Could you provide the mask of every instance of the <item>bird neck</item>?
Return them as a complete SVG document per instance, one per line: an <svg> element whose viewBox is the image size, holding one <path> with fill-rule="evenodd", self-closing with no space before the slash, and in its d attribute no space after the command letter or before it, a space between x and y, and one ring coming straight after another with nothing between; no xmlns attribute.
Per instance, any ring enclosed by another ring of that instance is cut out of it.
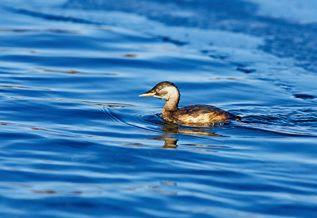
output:
<svg viewBox="0 0 317 218"><path fill-rule="evenodd" d="M178 104L180 99L180 95L179 92L176 92L176 93L172 95L167 99L165 104L163 108L163 113L166 112L172 112L177 110L178 108Z"/></svg>

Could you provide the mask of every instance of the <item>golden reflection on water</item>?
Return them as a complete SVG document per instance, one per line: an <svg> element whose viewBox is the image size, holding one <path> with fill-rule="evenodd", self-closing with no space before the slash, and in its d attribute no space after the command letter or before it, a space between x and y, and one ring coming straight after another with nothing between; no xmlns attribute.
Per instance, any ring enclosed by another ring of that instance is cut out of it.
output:
<svg viewBox="0 0 317 218"><path fill-rule="evenodd" d="M202 128L184 128L174 124L165 124L162 126L163 134L156 138L156 139L165 141L164 142L164 146L163 144L162 148L177 148L178 144L177 146L178 139L174 136L178 134L179 134L199 136L208 136L217 137L222 136L213 132L210 132L210 129Z"/></svg>

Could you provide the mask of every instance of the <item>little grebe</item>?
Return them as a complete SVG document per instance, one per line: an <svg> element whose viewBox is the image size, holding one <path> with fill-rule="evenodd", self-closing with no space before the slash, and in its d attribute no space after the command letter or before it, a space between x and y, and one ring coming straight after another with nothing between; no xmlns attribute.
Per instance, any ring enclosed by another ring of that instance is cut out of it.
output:
<svg viewBox="0 0 317 218"><path fill-rule="evenodd" d="M165 121L182 125L187 126L197 126L204 127L213 126L217 124L221 124L229 122L231 119L240 120L240 117L233 115L230 113L213 106L207 105L194 105L181 108L178 108L178 104L180 99L180 94L179 90L176 85L168 81L164 81L157 84L151 89L143 94L139 95L141 97L151 96L166 100L165 104L162 111L162 117Z"/></svg>

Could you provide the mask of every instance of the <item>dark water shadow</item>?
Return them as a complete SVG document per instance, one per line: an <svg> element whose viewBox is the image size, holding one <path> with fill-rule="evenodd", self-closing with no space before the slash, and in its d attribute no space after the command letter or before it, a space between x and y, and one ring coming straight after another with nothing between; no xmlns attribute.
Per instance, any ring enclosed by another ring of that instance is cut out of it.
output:
<svg viewBox="0 0 317 218"><path fill-rule="evenodd" d="M246 129L258 131L265 133L270 133L274 135L296 137L317 137L316 133L310 130L310 128L314 128L314 125L316 125L317 117L314 112L310 113L308 120L308 114L304 113L298 110L289 114L286 110L284 113L272 114L263 114L247 115L243 116L241 122L236 122L237 127L241 129ZM305 119L302 119L304 115Z"/></svg>
<svg viewBox="0 0 317 218"><path fill-rule="evenodd" d="M56 15L44 13L32 10L24 9L20 8L6 7L2 7L6 10L13 13L18 14L26 15L37 18L42 18L42 19L59 21L66 22L78 23L83 24L87 24L100 25L103 23L97 22L93 22L93 21L82 18L66 16Z"/></svg>

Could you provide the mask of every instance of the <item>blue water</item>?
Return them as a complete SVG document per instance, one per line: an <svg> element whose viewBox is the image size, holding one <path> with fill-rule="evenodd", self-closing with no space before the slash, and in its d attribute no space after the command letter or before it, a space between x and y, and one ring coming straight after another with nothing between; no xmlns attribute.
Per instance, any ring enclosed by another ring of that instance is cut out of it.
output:
<svg viewBox="0 0 317 218"><path fill-rule="evenodd" d="M125 0L66 0L44 1L2 0L0 6L0 139L0 217L194 217L317 217L317 3L313 0L302 1L290 0ZM242 116L243 121L213 128L195 128L173 127L163 123L157 115L164 103L156 99L142 99L137 96L164 79L178 84L182 94L181 105L196 104L211 104Z"/></svg>

